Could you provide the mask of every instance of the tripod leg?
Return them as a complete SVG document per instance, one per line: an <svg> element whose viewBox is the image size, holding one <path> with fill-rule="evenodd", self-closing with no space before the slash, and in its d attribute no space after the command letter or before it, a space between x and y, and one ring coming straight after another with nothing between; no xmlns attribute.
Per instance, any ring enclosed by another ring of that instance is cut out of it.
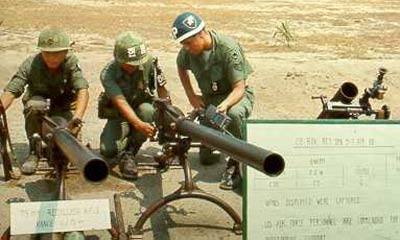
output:
<svg viewBox="0 0 400 240"><path fill-rule="evenodd" d="M230 205L221 199L217 198L217 197L207 193L200 190L197 190L189 192L182 190L166 196L162 198L150 205L140 216L133 229L133 232L129 233L131 239L142 239L143 231L143 226L149 217L159 209L170 202L181 199L190 198L196 198L205 200L214 203L220 207L231 216L235 223L233 227L233 231L240 236L242 233L242 222L240 217Z"/></svg>
<svg viewBox="0 0 400 240"><path fill-rule="evenodd" d="M121 202L121 198L119 193L118 193L114 195L115 214L116 215L117 227L118 235L118 239L121 240L127 240L128 238L125 229L125 225L123 217Z"/></svg>

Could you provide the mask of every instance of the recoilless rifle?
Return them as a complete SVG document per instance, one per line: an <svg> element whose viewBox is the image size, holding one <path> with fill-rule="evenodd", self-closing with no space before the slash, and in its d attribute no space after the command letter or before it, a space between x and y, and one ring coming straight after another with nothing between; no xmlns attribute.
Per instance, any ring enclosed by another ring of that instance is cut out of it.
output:
<svg viewBox="0 0 400 240"><path fill-rule="evenodd" d="M372 87L365 89L362 97L355 101L358 93L358 88L353 82L344 82L333 97L329 100L325 95L317 96L313 96L312 99L320 99L322 104L322 110L317 119L358 119L361 115L370 116L375 116L375 119L389 119L390 115L390 110L388 106L384 105L379 109L373 109L369 99L375 99L382 100L388 88L383 85L384 76L387 72L387 69L379 67L376 80L373 83Z"/></svg>
<svg viewBox="0 0 400 240"><path fill-rule="evenodd" d="M54 195L56 200L67 200L65 182L65 178L70 169L78 169L88 182L98 183L106 179L109 173L109 167L107 163L104 159L93 152L90 148L79 141L76 135L81 126L81 122L73 121L76 132L69 130L67 120L59 116L50 117L48 114L50 107L50 102L40 98L40 105L26 109L39 116L41 124L40 131L33 134L32 143L34 147L34 154L43 161L47 161L49 166L46 170L51 171L47 174L51 176L55 179L56 188ZM1 135L0 138L2 146L1 152L4 159L10 163L10 159L4 158L4 153L7 153L6 145L7 141L11 144L9 140L9 132L6 123L4 108L0 107L0 112L2 116L0 124ZM10 227L2 234L2 239L10 239ZM5 174L7 181L7 173L11 173L10 169L6 166Z"/></svg>
<svg viewBox="0 0 400 240"><path fill-rule="evenodd" d="M184 180L181 185L181 187L171 194L163 197L149 206L140 215L134 227L129 224L127 233L125 230L120 201L120 194L114 195L117 220L119 239L141 239L143 234L143 226L147 219L160 208L169 203L176 200L190 198L202 199L214 203L225 211L234 221L233 231L237 234L242 234L242 222L240 217L232 207L225 201L198 188L192 178L188 157L188 151L194 147L206 146L212 149L215 149L231 157L240 162L250 166L271 177L279 176L283 172L285 164L283 157L280 155L236 138L220 130L229 123L229 119L224 115L217 112L215 108L207 109L203 114L210 122L214 127L219 128L219 130L196 123L195 121L200 112L192 112L188 117L184 115L182 111L167 100L155 98L154 103L156 111L155 123L158 131L157 139L162 148L161 153L154 158L164 167L172 162L171 159L178 158L179 163L182 167L184 174Z"/></svg>
<svg viewBox="0 0 400 240"><path fill-rule="evenodd" d="M82 174L87 181L94 183L98 183L106 179L109 173L109 167L107 162L100 156L94 153L90 148L79 141L76 135L80 128L82 123L78 121L73 122L75 129L79 129L74 133L68 127L69 124L65 118L58 116L51 117L47 115L50 108L50 103L48 100L42 109L34 109L35 113L39 115L41 120L41 128L40 132L33 135L34 150L39 159L46 159L51 167L53 167L57 189L56 195L58 200L66 200L65 185L65 176L70 166L75 166Z"/></svg>

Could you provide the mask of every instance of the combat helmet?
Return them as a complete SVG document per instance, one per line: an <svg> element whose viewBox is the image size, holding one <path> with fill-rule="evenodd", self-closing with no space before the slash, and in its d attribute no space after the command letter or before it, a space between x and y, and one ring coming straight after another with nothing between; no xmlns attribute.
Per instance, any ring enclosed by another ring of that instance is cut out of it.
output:
<svg viewBox="0 0 400 240"><path fill-rule="evenodd" d="M118 35L115 43L114 50L114 56L116 61L120 63L125 63L130 65L137 66L141 65L145 63L149 60L149 56L147 52L147 48L145 43L142 37L135 33L128 31L129 32L124 32Z"/></svg>
<svg viewBox="0 0 400 240"><path fill-rule="evenodd" d="M175 21L173 22L172 29L172 35L175 40L179 42L181 42L186 39L198 33L202 30L204 29L205 25L203 20L197 15L193 13L189 12L184 12L176 17Z"/></svg>
<svg viewBox="0 0 400 240"><path fill-rule="evenodd" d="M60 51L69 50L71 49L70 39L68 35L64 32L64 30L58 27L47 27L40 32L37 45L38 47L41 51L50 52L56 52Z"/></svg>

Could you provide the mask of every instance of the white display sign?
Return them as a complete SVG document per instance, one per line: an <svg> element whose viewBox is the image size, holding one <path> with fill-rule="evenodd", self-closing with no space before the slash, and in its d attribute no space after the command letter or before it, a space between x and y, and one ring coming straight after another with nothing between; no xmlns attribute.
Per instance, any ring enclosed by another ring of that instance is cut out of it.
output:
<svg viewBox="0 0 400 240"><path fill-rule="evenodd" d="M76 200L54 201L15 203L10 203L10 215L11 235L30 234L58 232L63 232L89 230L111 229L111 224L109 203L109 199L92 199L90 200Z"/></svg>
<svg viewBox="0 0 400 240"><path fill-rule="evenodd" d="M269 177L248 166L247 170L246 186L244 202L245 229L244 240L354 240L358 239L369 240L383 239L388 240L400 239L400 122L390 121L281 121L253 121L246 124L247 141L282 155L286 163L285 171L278 177Z"/></svg>

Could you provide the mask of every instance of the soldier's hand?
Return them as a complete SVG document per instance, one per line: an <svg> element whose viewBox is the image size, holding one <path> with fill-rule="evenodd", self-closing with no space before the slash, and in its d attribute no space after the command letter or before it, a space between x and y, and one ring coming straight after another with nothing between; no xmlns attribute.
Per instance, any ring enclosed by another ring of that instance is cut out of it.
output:
<svg viewBox="0 0 400 240"><path fill-rule="evenodd" d="M68 120L67 127L71 132L72 134L76 136L82 127L82 120L79 118L73 117L75 118L72 118L69 122Z"/></svg>
<svg viewBox="0 0 400 240"><path fill-rule="evenodd" d="M190 103L194 109L199 109L204 107L205 105L202 99L202 96L198 95L194 95L190 97L189 98Z"/></svg>
<svg viewBox="0 0 400 240"><path fill-rule="evenodd" d="M148 137L153 137L155 135L156 131L154 127L154 126L149 123L145 122L140 122L134 126L135 128L136 129L140 131Z"/></svg>
<svg viewBox="0 0 400 240"><path fill-rule="evenodd" d="M228 105L227 105L223 103L219 104L216 108L216 111L222 113L226 113L228 108Z"/></svg>

